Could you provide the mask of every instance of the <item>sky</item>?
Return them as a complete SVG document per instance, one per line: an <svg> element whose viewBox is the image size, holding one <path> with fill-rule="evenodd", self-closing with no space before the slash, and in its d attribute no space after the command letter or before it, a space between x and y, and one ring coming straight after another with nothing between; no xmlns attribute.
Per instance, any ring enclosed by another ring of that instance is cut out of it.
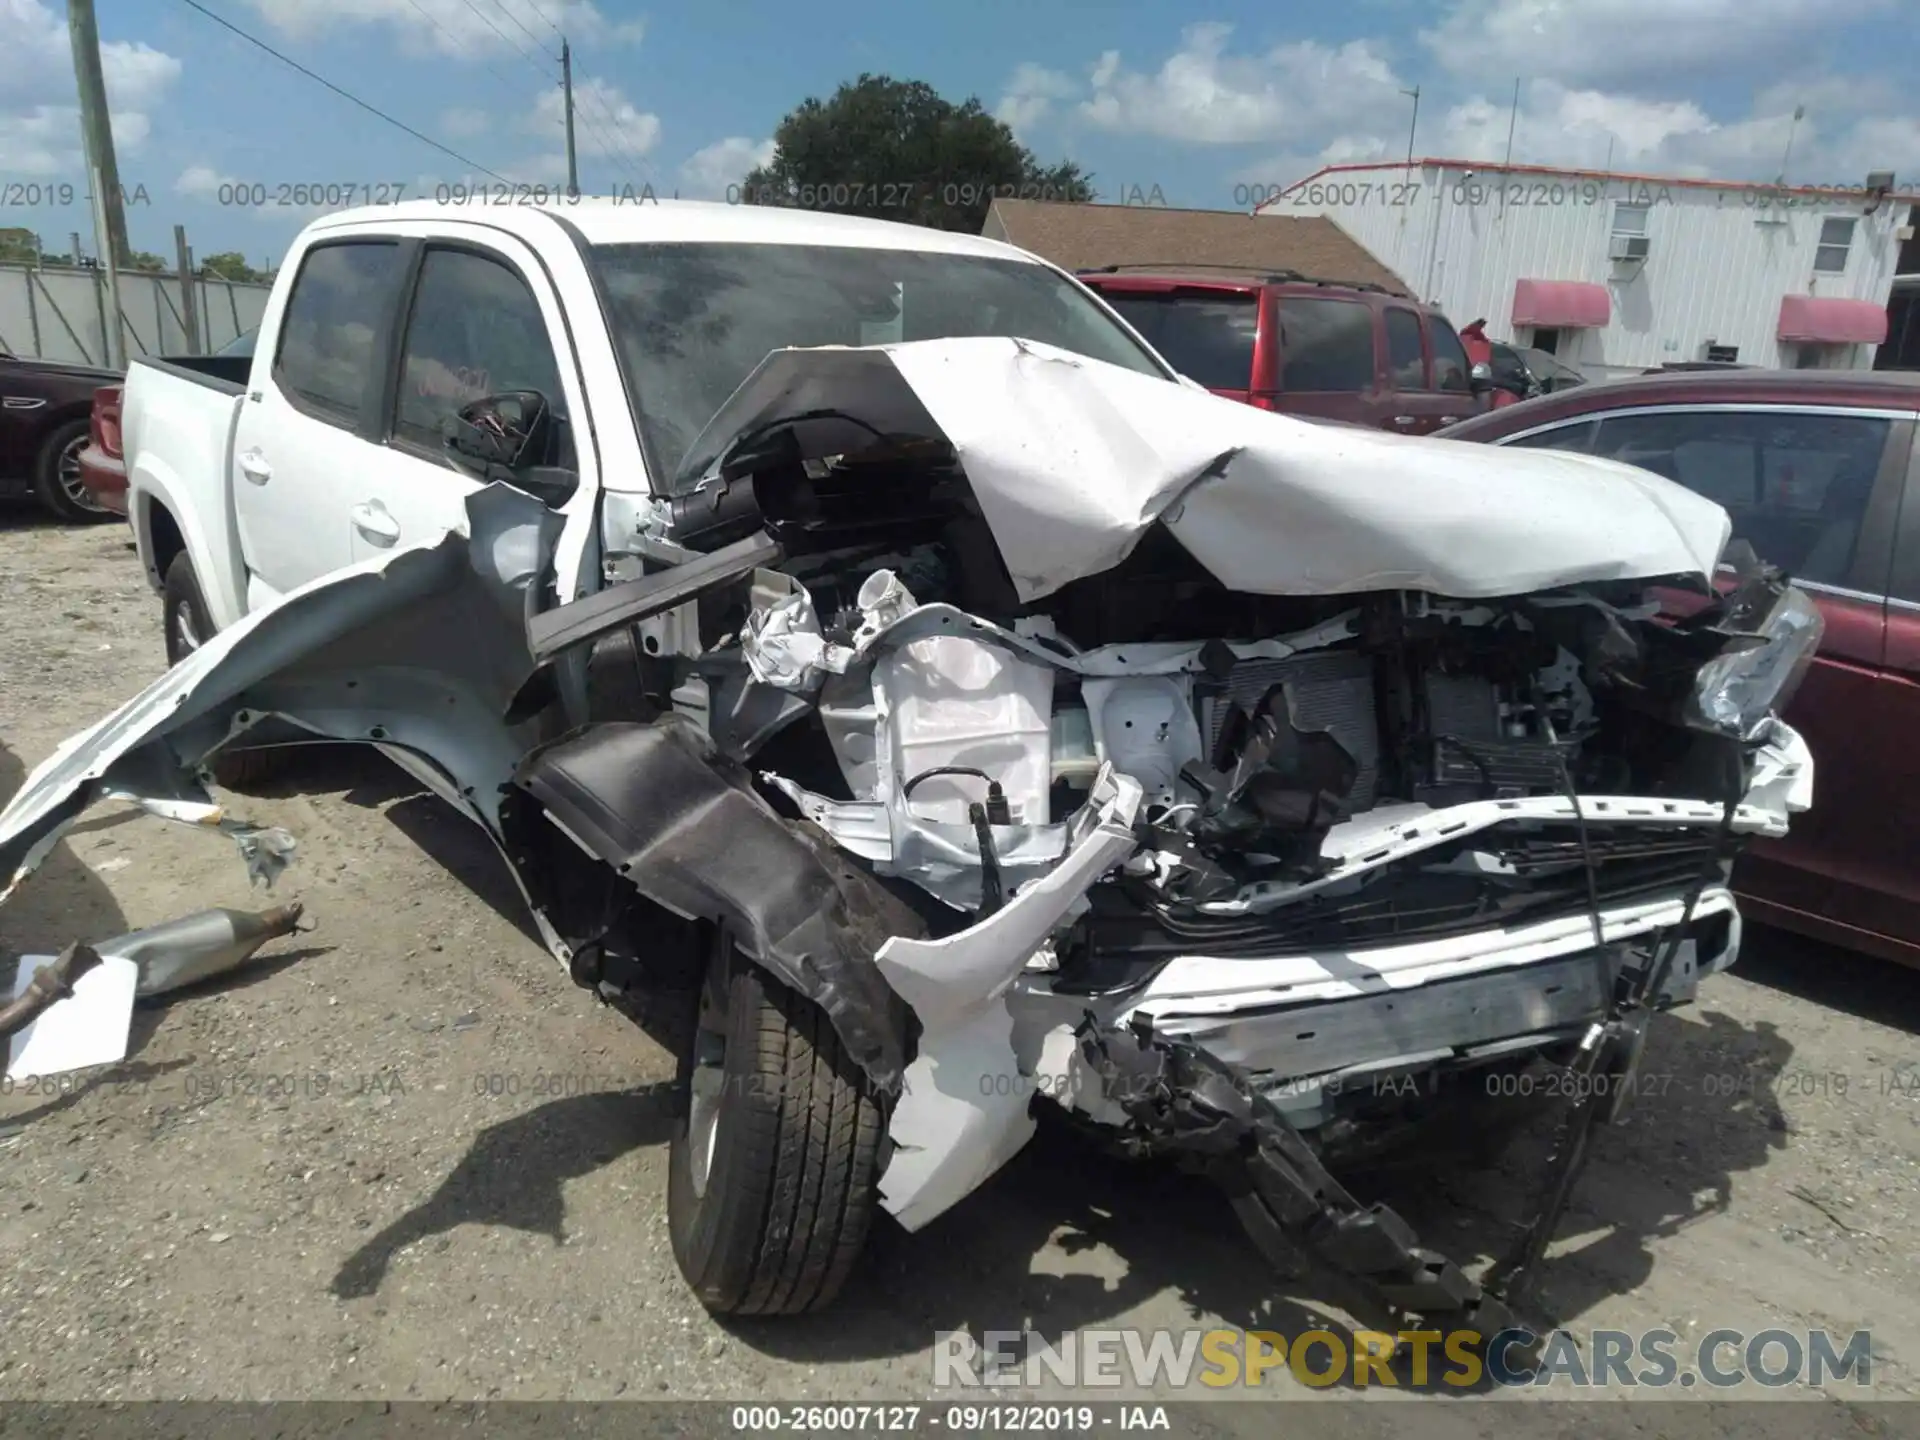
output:
<svg viewBox="0 0 1920 1440"><path fill-rule="evenodd" d="M1760 181L1857 187L1876 168L1920 182L1920 33L1910 0L1354 0L1343 6L1204 0L1192 8L1114 0L718 1L673 7L571 0L96 0L105 74L132 245L172 257L176 223L200 256L236 250L265 267L318 209L395 194L432 198L459 183L565 182L559 52L563 33L573 49L581 190L719 199L771 151L774 126L794 106L866 71L926 82L953 101L977 95L1044 161L1075 159L1103 199L1232 209L1329 164L1406 156L1418 87L1417 153L1483 161L1516 161ZM74 230L93 252L66 7L48 0L0 0L0 226L27 226L60 251ZM222 19L391 118L383 120L220 25ZM846 183L886 187L913 177L847 176Z"/></svg>

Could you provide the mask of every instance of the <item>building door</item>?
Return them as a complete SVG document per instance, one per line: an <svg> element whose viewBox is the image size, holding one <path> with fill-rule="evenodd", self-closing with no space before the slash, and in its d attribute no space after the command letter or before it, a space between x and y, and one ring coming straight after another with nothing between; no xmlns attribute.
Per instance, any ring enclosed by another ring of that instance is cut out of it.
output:
<svg viewBox="0 0 1920 1440"><path fill-rule="evenodd" d="M1536 328L1533 333L1532 347L1548 354L1557 354L1561 336L1560 330L1556 328Z"/></svg>

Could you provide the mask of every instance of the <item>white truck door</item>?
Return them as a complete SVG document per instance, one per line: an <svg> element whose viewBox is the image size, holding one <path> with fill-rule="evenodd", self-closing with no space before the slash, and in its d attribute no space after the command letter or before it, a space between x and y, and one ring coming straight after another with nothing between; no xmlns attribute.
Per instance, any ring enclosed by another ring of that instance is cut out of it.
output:
<svg viewBox="0 0 1920 1440"><path fill-rule="evenodd" d="M401 280L402 244L394 237L351 234L336 238L322 236L291 261L298 267L284 303L263 321L253 373L234 431L231 484L242 551L247 566L249 611L346 563L352 558L345 515L351 502L348 481L394 459L365 438L379 398L377 358Z"/></svg>
<svg viewBox="0 0 1920 1440"><path fill-rule="evenodd" d="M461 406L488 394L535 389L544 395L560 424L560 443L551 463L578 473L583 464L572 443L572 422L585 415L583 390L557 297L534 254L518 240L482 226L451 226L426 241L418 259L398 339L393 391L384 408L384 445L392 462L363 468L351 477L348 543L355 561L401 546L421 543L466 523L465 500L482 482L449 460L442 426Z"/></svg>

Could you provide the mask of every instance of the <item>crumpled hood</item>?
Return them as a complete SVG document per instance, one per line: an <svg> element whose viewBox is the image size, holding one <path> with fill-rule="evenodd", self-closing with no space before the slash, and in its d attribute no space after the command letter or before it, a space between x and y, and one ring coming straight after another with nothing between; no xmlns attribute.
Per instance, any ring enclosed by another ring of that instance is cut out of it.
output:
<svg viewBox="0 0 1920 1440"><path fill-rule="evenodd" d="M1710 575L1731 531L1722 507L1648 471L1591 457L1315 425L1036 343L1002 338L970 338L867 347L774 351L731 397L690 447L678 489L710 469L743 436L785 419L834 410L893 435L942 435L954 446L1022 600L1031 601L1120 563L1152 524L1160 521L1229 589L1260 594L1329 594L1405 588L1461 598L1506 596L1598 581Z"/></svg>

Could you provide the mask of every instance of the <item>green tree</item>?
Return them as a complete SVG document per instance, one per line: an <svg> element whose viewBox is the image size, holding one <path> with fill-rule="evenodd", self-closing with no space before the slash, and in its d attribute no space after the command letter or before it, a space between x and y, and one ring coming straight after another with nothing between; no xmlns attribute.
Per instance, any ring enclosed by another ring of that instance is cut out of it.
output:
<svg viewBox="0 0 1920 1440"><path fill-rule="evenodd" d="M237 282L260 282L269 277L249 266L240 252L224 252L204 257L201 262L202 273Z"/></svg>
<svg viewBox="0 0 1920 1440"><path fill-rule="evenodd" d="M136 271L149 272L161 272L168 269L167 263L159 255L143 251L135 251L130 256L131 268Z"/></svg>
<svg viewBox="0 0 1920 1440"><path fill-rule="evenodd" d="M1093 199L1092 179L1069 160L1045 166L972 96L956 106L926 84L864 73L825 100L807 98L781 121L774 131L775 152L770 162L749 173L735 198L758 204L783 205L911 222L942 229L978 233L995 197L1085 201Z"/></svg>

